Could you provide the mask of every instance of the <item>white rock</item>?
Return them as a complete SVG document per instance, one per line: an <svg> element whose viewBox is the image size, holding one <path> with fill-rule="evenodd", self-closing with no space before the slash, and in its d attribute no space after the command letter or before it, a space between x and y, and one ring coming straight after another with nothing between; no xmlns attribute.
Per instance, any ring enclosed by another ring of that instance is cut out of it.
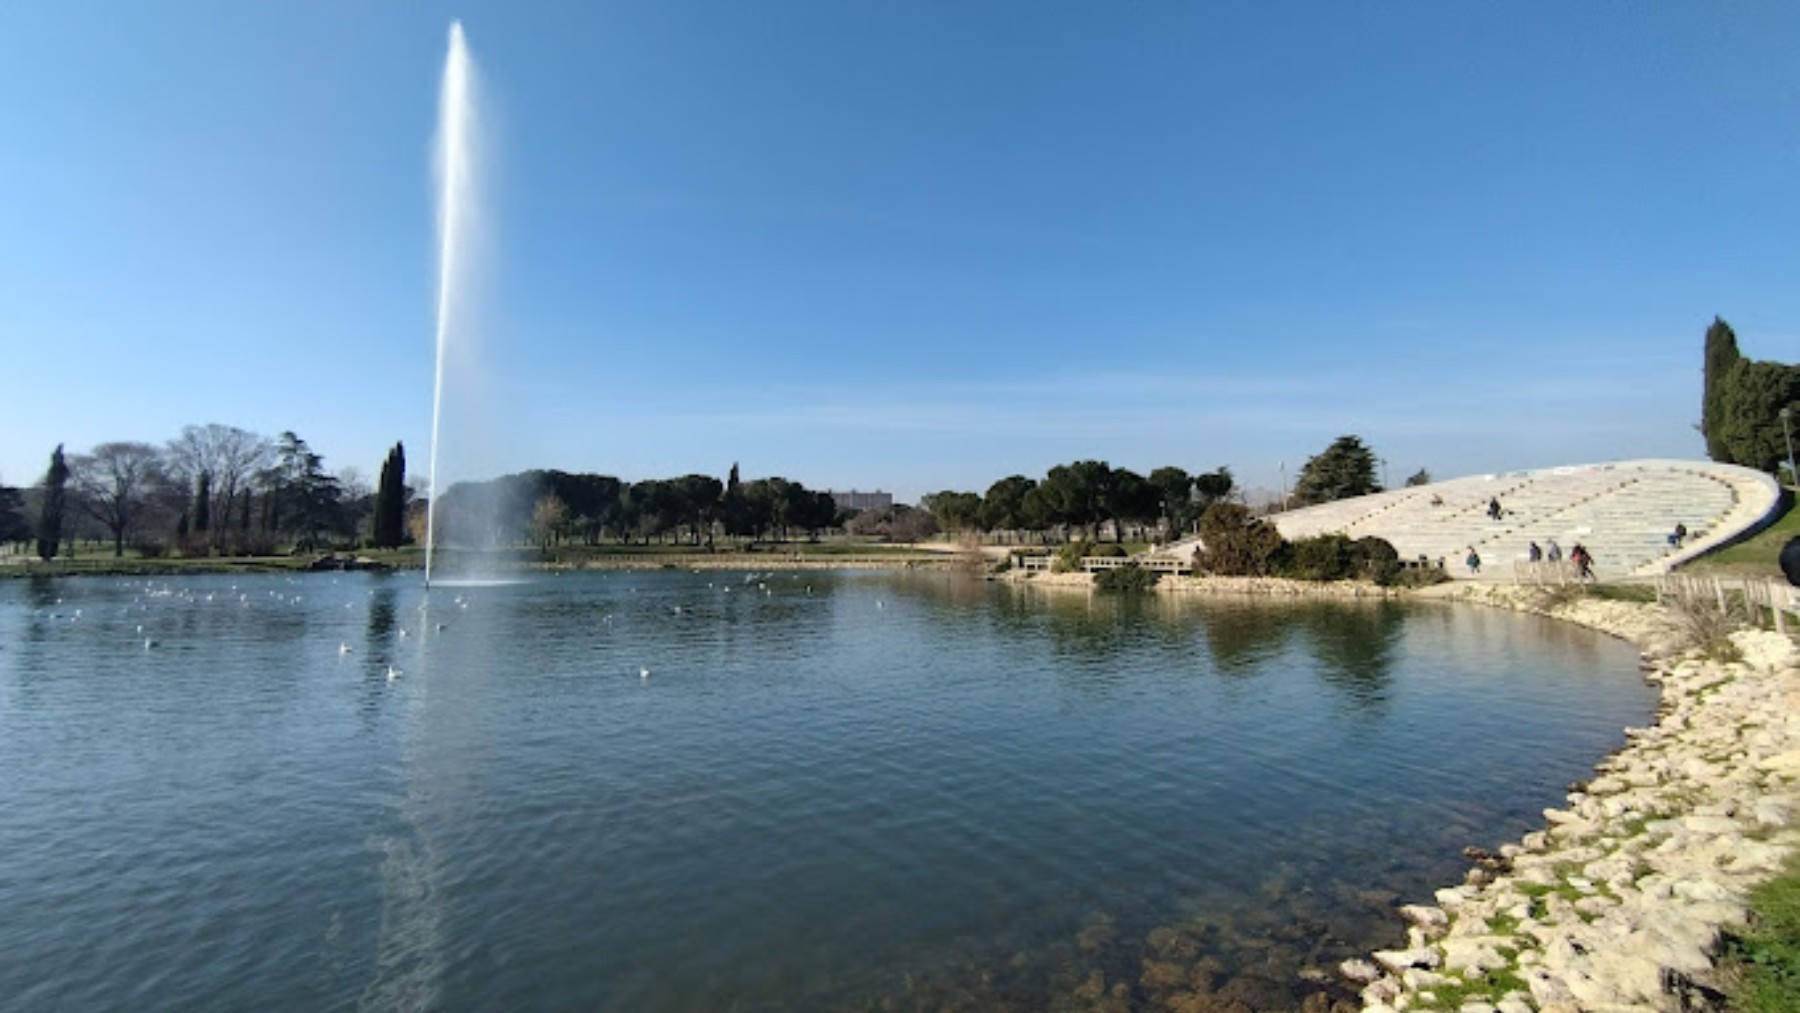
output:
<svg viewBox="0 0 1800 1013"><path fill-rule="evenodd" d="M1597 796L1618 794L1626 790L1628 786L1622 779L1610 775L1596 778L1588 783L1588 793Z"/></svg>
<svg viewBox="0 0 1800 1013"><path fill-rule="evenodd" d="M1763 842L1746 840L1738 842L1735 848L1722 864L1735 872L1772 873L1779 871L1784 865L1785 853L1781 847Z"/></svg>
<svg viewBox="0 0 1800 1013"><path fill-rule="evenodd" d="M1777 754L1760 761L1755 765L1758 770L1777 774L1789 778L1800 777L1800 749Z"/></svg>
<svg viewBox="0 0 1800 1013"><path fill-rule="evenodd" d="M1449 920L1444 910L1433 906L1410 904L1399 907L1398 912L1405 921L1429 934L1438 934L1448 928Z"/></svg>
<svg viewBox="0 0 1800 1013"><path fill-rule="evenodd" d="M1569 1004L1575 999L1573 994L1560 976L1551 974L1542 967L1534 970L1526 979L1534 1001L1540 1011L1546 1010L1555 1004Z"/></svg>
<svg viewBox="0 0 1800 1013"><path fill-rule="evenodd" d="M1738 833L1739 827L1735 820L1726 817L1714 816L1691 815L1680 819L1680 826L1690 832L1700 834L1721 835Z"/></svg>
<svg viewBox="0 0 1800 1013"><path fill-rule="evenodd" d="M1654 1002L1661 994L1661 970L1656 962L1640 954L1617 951L1595 953L1592 965L1592 980L1627 1003Z"/></svg>
<svg viewBox="0 0 1800 1013"><path fill-rule="evenodd" d="M1718 883L1707 879L1697 878L1688 878L1676 882L1672 887L1672 896L1685 901L1727 902L1733 899L1733 892Z"/></svg>
<svg viewBox="0 0 1800 1013"><path fill-rule="evenodd" d="M1375 951L1372 956L1377 963L1391 972L1398 972L1412 967L1433 968L1439 966L1439 954L1429 947L1404 950L1387 950Z"/></svg>
<svg viewBox="0 0 1800 1013"><path fill-rule="evenodd" d="M1508 962L1498 951L1495 937L1451 937L1441 945L1444 955L1443 965L1447 970L1458 971L1473 969L1482 971L1496 969L1507 966Z"/></svg>
<svg viewBox="0 0 1800 1013"><path fill-rule="evenodd" d="M1342 962L1338 969L1340 974L1349 981L1360 984L1365 984L1373 981L1380 977L1381 971L1372 963L1358 959L1350 959Z"/></svg>
<svg viewBox="0 0 1800 1013"><path fill-rule="evenodd" d="M1413 991L1420 991L1444 984L1447 980L1444 976L1435 972L1415 967L1408 968L1401 972L1401 980L1405 987Z"/></svg>
<svg viewBox="0 0 1800 1013"><path fill-rule="evenodd" d="M1369 984L1360 993L1365 1005L1365 1013L1379 1005L1392 1004L1401 994L1401 984L1394 978L1381 978Z"/></svg>

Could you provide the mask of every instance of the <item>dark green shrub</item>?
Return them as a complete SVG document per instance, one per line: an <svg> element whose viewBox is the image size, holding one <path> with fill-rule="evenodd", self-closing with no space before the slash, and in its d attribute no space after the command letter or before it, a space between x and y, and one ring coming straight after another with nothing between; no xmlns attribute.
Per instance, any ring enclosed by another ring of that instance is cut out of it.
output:
<svg viewBox="0 0 1800 1013"><path fill-rule="evenodd" d="M1080 560L1083 556L1092 555L1095 547L1093 543L1084 539L1078 539L1065 544L1055 551L1051 570L1057 573L1080 571Z"/></svg>
<svg viewBox="0 0 1800 1013"><path fill-rule="evenodd" d="M1409 568L1399 568L1390 581L1382 586L1405 588L1424 587L1446 582L1452 579L1442 569L1435 566Z"/></svg>
<svg viewBox="0 0 1800 1013"><path fill-rule="evenodd" d="M1371 581L1381 586L1392 586L1398 579L1404 568L1400 565L1398 551L1386 540L1374 536L1357 539L1350 547L1355 576Z"/></svg>
<svg viewBox="0 0 1800 1013"><path fill-rule="evenodd" d="M1145 592L1154 588L1161 576L1160 572L1135 566L1127 566L1098 572L1095 576L1094 585L1097 589L1112 592Z"/></svg>
<svg viewBox="0 0 1800 1013"><path fill-rule="evenodd" d="M1299 539L1289 543L1278 558L1276 572L1282 576L1297 580L1328 581L1345 579L1354 573L1354 557L1351 540L1343 534L1333 533Z"/></svg>
<svg viewBox="0 0 1800 1013"><path fill-rule="evenodd" d="M1400 580L1403 570L1397 552L1391 544L1381 538L1369 537L1353 540L1340 533L1331 533L1297 540L1286 545L1276 558L1276 573L1292 579L1318 581L1367 580L1382 586L1390 586Z"/></svg>
<svg viewBox="0 0 1800 1013"><path fill-rule="evenodd" d="M1108 558L1125 558L1130 555L1124 546L1115 543L1095 545L1086 555L1095 557Z"/></svg>
<svg viewBox="0 0 1800 1013"><path fill-rule="evenodd" d="M1273 525L1251 515L1248 509L1236 503L1222 502L1209 507L1199 523L1199 534L1204 546L1195 553L1195 567L1201 571L1222 576L1267 576L1277 562L1285 542Z"/></svg>

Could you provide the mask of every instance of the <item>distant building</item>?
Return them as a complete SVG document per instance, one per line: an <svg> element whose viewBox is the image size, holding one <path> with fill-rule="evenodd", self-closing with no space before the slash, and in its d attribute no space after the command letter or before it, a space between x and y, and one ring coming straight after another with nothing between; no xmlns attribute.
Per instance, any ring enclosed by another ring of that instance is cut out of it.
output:
<svg viewBox="0 0 1800 1013"><path fill-rule="evenodd" d="M893 505L892 493L879 491L840 491L832 490L828 492L839 510L879 510L888 508Z"/></svg>

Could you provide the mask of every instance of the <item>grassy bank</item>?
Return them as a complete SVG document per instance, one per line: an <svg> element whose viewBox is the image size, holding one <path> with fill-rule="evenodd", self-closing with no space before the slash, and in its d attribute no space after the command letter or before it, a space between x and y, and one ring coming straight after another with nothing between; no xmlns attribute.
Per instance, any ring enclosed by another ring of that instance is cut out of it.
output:
<svg viewBox="0 0 1800 1013"><path fill-rule="evenodd" d="M1729 1008L1737 1013L1800 1013L1800 853L1791 856L1782 874L1752 892L1749 926L1742 934L1729 938L1722 954L1721 969L1731 995Z"/></svg>
<svg viewBox="0 0 1800 1013"><path fill-rule="evenodd" d="M1781 577L1778 559L1781 548L1788 540L1800 535L1800 510L1790 509L1772 525L1752 538L1709 554L1682 567L1680 572L1697 574L1742 577Z"/></svg>
<svg viewBox="0 0 1800 1013"><path fill-rule="evenodd" d="M710 550L703 546L652 544L561 545L545 549L530 547L483 553L483 568L504 570L555 567L583 568L630 567L738 566L749 569L838 562L905 563L941 563L955 560L953 555L906 546L847 540L832 540L815 543L796 542L717 545ZM187 574L293 572L306 572L323 552L251 557L144 557L131 552L118 558L107 552L92 552L45 561L26 556L0 560L0 578L48 576L166 576ZM423 569L424 553L411 547L402 549L339 551L338 557L352 556L395 569ZM433 564L450 570L467 561L467 553L441 549Z"/></svg>

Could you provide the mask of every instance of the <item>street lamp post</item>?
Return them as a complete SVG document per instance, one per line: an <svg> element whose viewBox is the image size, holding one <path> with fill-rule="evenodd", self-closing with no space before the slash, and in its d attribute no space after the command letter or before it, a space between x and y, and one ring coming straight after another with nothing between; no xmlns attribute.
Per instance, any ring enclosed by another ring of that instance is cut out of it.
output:
<svg viewBox="0 0 1800 1013"><path fill-rule="evenodd" d="M1778 412L1782 422L1788 455L1789 476L1790 484L1800 485L1800 472L1796 472L1793 444L1789 422L1790 414L1790 408L1785 406Z"/></svg>

